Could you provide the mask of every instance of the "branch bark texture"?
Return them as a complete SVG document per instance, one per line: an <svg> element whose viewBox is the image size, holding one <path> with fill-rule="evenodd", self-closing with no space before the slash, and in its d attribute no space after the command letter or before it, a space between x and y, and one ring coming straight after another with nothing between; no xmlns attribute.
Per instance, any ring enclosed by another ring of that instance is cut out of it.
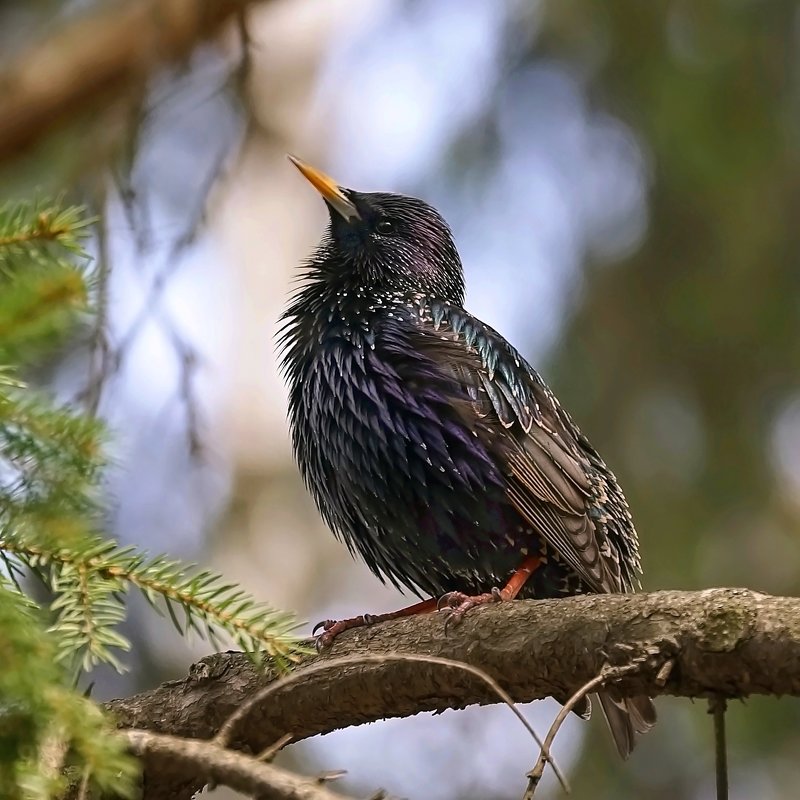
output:
<svg viewBox="0 0 800 800"><path fill-rule="evenodd" d="M256 0L129 0L129 2L104 4L102 9L72 22L21 54L0 73L0 161L13 157L30 148L65 121L104 102L122 97L132 89L141 87L146 79L160 67L186 57L197 43L214 35L226 22Z"/></svg>
<svg viewBox="0 0 800 800"><path fill-rule="evenodd" d="M669 694L687 697L743 697L753 694L800 695L800 598L774 597L743 589L713 589L696 592L669 591L632 595L596 595L544 601L518 601L477 609L445 634L442 615L422 615L345 633L325 654L311 657L296 667L297 678L247 715L236 728L232 744L257 753L288 732L295 740L380 719L499 701L496 695L474 676L435 664L389 660L335 665L336 658L395 653L436 656L464 662L487 672L519 703L550 696L563 699L600 672L604 665L641 661L642 667L615 685L620 695ZM107 703L123 728L138 728L192 738L211 738L238 707L276 676L257 672L241 653L215 653L192 666L188 676L135 696ZM177 764L161 764L156 778L146 757L147 798L188 797L197 784ZM660 667L669 659L673 664L665 683L659 678ZM331 671L316 669L304 676L303 669L331 661Z"/></svg>
<svg viewBox="0 0 800 800"><path fill-rule="evenodd" d="M147 760L150 765L161 770L174 770L176 765L190 774L201 773L206 780L212 780L246 794L264 800L345 800L344 796L328 789L323 781L311 779L304 780L290 772L266 763L261 763L238 752L222 748L210 742L180 738L133 729L126 734L129 747L134 754Z"/></svg>

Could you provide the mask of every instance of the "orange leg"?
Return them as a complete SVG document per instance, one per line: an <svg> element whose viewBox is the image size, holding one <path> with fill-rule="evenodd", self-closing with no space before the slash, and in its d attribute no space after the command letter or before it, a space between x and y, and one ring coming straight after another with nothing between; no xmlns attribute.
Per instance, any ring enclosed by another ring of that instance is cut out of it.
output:
<svg viewBox="0 0 800 800"><path fill-rule="evenodd" d="M536 571L541 564L540 558L533 556L525 559L518 569L514 572L504 588L500 591L501 599L505 601L516 599L519 593L532 574Z"/></svg>
<svg viewBox="0 0 800 800"><path fill-rule="evenodd" d="M382 622L445 609L448 615L445 627L459 623L469 609L488 603L514 600L529 578L541 564L539 557L527 557L502 589L494 589L488 593L472 596L459 592L450 592L442 596L438 601L434 599L425 600L396 611L377 615L367 614L342 620L326 620L317 624L311 633L315 634L321 627L323 631L316 639L316 648L321 650L331 645L336 637L343 632L353 628L369 626Z"/></svg>
<svg viewBox="0 0 800 800"><path fill-rule="evenodd" d="M433 599L428 599L396 611L377 615L366 614L343 620L326 620L319 623L313 628L312 635L322 627L323 632L316 640L316 649L321 650L330 645L339 634L352 628L370 626L382 622L419 614L432 612L437 610L437 601Z"/></svg>
<svg viewBox="0 0 800 800"><path fill-rule="evenodd" d="M458 624L469 610L475 607L489 603L508 601L515 599L525 584L541 563L539 557L527 557L502 589L495 588L491 592L473 596L468 595L461 592L449 592L440 599L437 605L438 610L446 610L448 617L444 627L454 624Z"/></svg>

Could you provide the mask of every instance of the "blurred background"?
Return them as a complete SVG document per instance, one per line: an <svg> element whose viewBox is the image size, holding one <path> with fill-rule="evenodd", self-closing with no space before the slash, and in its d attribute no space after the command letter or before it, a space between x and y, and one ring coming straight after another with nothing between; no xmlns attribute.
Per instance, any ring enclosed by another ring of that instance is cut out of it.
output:
<svg viewBox="0 0 800 800"><path fill-rule="evenodd" d="M43 140L0 162L0 199L64 192L97 212L98 319L40 371L60 396L96 410L110 425L113 468L108 477L109 531L121 540L213 566L266 601L311 620L394 609L410 602L381 584L324 529L292 463L274 337L297 265L309 254L327 224L324 205L284 157L290 151L327 170L347 187L417 194L437 206L452 225L466 267L469 309L506 335L535 364L618 475L640 531L646 590L740 585L775 594L800 593L800 16L790 0L655 0L644 2L577 0L266 0L175 66L70 115ZM506 708L475 708L345 730L289 748L283 762L301 771L348 769L342 789L365 795L379 787L411 800L502 800L519 797L536 749ZM579 798L712 798L713 739L705 702L660 698L660 723L623 766L600 721L569 720L554 751ZM756 697L728 711L732 798L793 799L800 784L800 703ZM134 613L128 633L136 643L130 677L98 676L101 695L119 695L180 675L209 645L183 642L150 613ZM110 2L0 2L0 61L11 61L35 42ZM548 700L523 709L543 732L558 706ZM561 796L552 781L542 794Z"/></svg>

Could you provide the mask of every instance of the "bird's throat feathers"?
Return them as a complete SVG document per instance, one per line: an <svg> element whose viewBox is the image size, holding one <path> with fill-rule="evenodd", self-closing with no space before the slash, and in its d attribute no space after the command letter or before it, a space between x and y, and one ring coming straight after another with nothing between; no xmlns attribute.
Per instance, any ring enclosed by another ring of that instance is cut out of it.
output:
<svg viewBox="0 0 800 800"><path fill-rule="evenodd" d="M344 292L357 293L377 299L391 295L401 296L422 292L432 297L458 305L463 305L464 299L463 271L454 245L449 260L443 262L434 242L415 242L413 247L399 241L392 242L389 248L385 242L371 240L367 238L350 241L326 235L307 265L307 277L312 280L318 279L318 289L331 291L336 295Z"/></svg>
<svg viewBox="0 0 800 800"><path fill-rule="evenodd" d="M284 315L285 323L282 338L286 344L312 349L330 339L345 339L356 345L371 346L374 342L375 331L381 319L401 314L421 296L411 288L399 286L389 289L382 282L369 279L369 266L364 264L364 273L354 264L334 264L330 259L320 260L314 258L307 266L298 289Z"/></svg>

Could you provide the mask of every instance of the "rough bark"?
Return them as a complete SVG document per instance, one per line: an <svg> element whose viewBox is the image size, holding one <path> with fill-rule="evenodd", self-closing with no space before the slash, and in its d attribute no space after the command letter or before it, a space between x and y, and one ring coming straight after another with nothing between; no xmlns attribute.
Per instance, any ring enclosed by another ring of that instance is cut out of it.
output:
<svg viewBox="0 0 800 800"><path fill-rule="evenodd" d="M295 740L378 719L499 701L497 696L473 676L435 664L397 661L353 663L303 675L307 667L346 656L400 653L441 657L464 662L488 672L519 703L550 696L564 699L608 664L641 663L641 668L614 685L621 695L665 693L687 697L744 697L751 694L800 695L800 598L774 597L743 589L713 589L696 592L668 591L634 595L597 595L545 601L520 601L474 610L459 627L444 633L442 616L433 613L345 633L327 653L309 658L297 667L299 678L252 710L236 729L233 745L256 753L288 732ZM241 653L218 653L195 664L185 678L129 698L107 703L123 728L140 728L194 738L211 738L237 708L275 676L256 672ZM188 797L198 783L177 764L161 764L155 775L146 757L147 798ZM667 660L673 664L665 683L663 665Z"/></svg>
<svg viewBox="0 0 800 800"><path fill-rule="evenodd" d="M30 148L60 125L80 113L120 99L133 89L139 88L161 66L185 58L197 43L214 35L224 23L256 0L132 0L126 3L117 3L69 23L46 39L24 51L0 73L0 161L13 157Z"/></svg>

